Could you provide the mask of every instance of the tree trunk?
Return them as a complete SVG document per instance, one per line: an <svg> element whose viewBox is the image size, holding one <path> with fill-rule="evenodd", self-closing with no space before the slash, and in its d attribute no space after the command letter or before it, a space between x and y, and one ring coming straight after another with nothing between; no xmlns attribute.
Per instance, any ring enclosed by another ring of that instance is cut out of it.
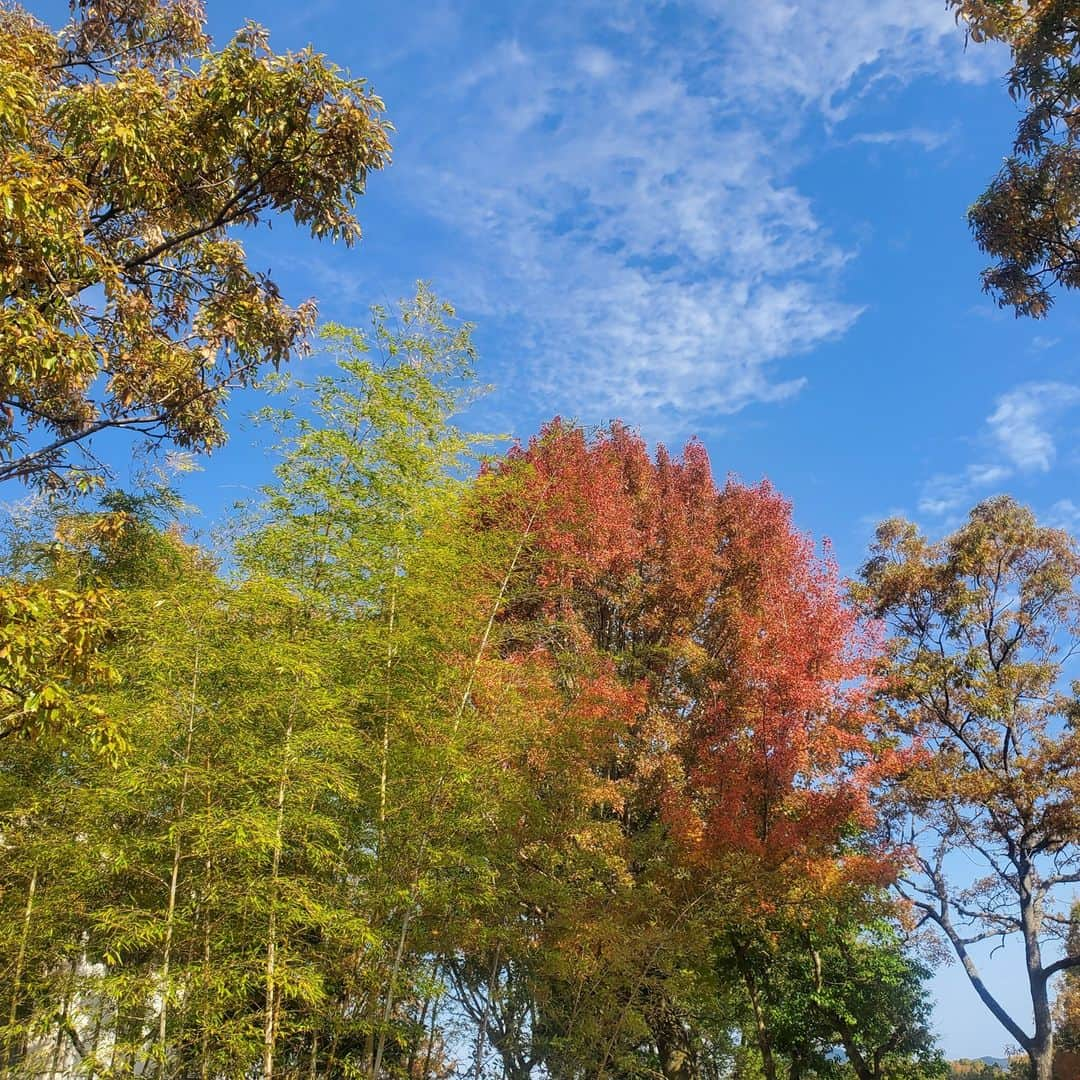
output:
<svg viewBox="0 0 1080 1080"><path fill-rule="evenodd" d="M777 1069L770 1036L758 986L742 943L733 935L730 940L737 967L746 987L752 1008L756 1036L762 1059L762 1067L766 1080L777 1080Z"/></svg>
<svg viewBox="0 0 1080 1080"><path fill-rule="evenodd" d="M1051 1031L1048 1038L1040 1045L1032 1044L1028 1051L1029 1063L1029 1071L1031 1080L1053 1080L1053 1036Z"/></svg>
<svg viewBox="0 0 1080 1080"><path fill-rule="evenodd" d="M855 1044L853 1034L849 1026L839 1021L834 1016L834 1020L841 1033L841 1041L851 1067L859 1080L878 1080L876 1070L865 1059Z"/></svg>
<svg viewBox="0 0 1080 1080"><path fill-rule="evenodd" d="M691 1034L671 999L662 985L648 993L645 1016L657 1048L660 1069L665 1080L697 1080L699 1073L696 1053Z"/></svg>
<svg viewBox="0 0 1080 1080"><path fill-rule="evenodd" d="M1052 1080L1053 1074L1053 1055L1052 1047L1048 1050L1029 1051L1030 1077L1034 1080Z"/></svg>
<svg viewBox="0 0 1080 1080"><path fill-rule="evenodd" d="M1051 1080L1053 1063L1053 1018L1049 999L1047 979L1043 970L1040 941L1041 919L1041 896L1035 881L1034 871L1025 859L1020 862L1019 892L1022 935L1025 947L1025 956L1034 1020L1034 1034L1026 1048L1029 1058L1032 1080Z"/></svg>
<svg viewBox="0 0 1080 1080"><path fill-rule="evenodd" d="M695 1052L686 1029L678 1018L672 1015L653 1028L658 1051L660 1067L665 1080L696 1080L698 1073Z"/></svg>

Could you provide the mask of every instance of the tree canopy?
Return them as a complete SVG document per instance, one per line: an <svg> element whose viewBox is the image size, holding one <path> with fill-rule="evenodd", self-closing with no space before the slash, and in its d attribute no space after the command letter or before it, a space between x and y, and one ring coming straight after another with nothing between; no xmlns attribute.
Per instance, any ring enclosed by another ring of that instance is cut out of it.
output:
<svg viewBox="0 0 1080 1080"><path fill-rule="evenodd" d="M1040 525L1029 510L1003 495L976 506L961 529L934 544L909 523L897 519L882 524L858 594L871 613L886 620L892 635L880 693L886 724L924 749L895 790L894 838L909 845L909 871L897 887L920 919L935 926L953 948L979 997L1030 1058L1033 1078L1043 1080L1051 1075L1053 1044L1050 979L1080 962L1071 953L1055 958L1053 941L1063 942L1070 922L1061 907L1062 890L1080 882L1080 821L1076 813L1080 766L1075 697L1061 693L1062 669L1078 643L1080 552L1068 533ZM988 989L971 948L976 942L1013 936L1021 939L1035 1027L1029 1029ZM979 869L976 881L952 880L954 852L966 852Z"/></svg>
<svg viewBox="0 0 1080 1080"><path fill-rule="evenodd" d="M998 173L969 210L969 222L977 244L995 263L982 273L983 286L1004 307L1012 307L1017 315L1044 316L1049 311L1056 288L1075 289L1080 283L1080 95L1080 7L1075 0L948 0L948 5L964 23L973 42L1000 41L1011 49L1012 63L1007 76L1008 93L1024 110L1011 151Z"/></svg>
<svg viewBox="0 0 1080 1080"><path fill-rule="evenodd" d="M156 494L109 496L101 509L52 510L47 531L21 537L19 578L40 590L95 587L115 605L108 636L91 650L111 676L86 692L124 737L111 759L44 726L0 757L0 1039L12 1069L192 1076L442 1077L458 1062L475 1076L646 1077L716 1080L738 1064L797 1077L937 1078L940 1060L926 1045L924 971L902 948L879 888L892 866L870 837L872 789L894 770L891 749L877 744L864 677L872 652L831 562L792 526L788 505L768 485L716 484L698 443L672 456L618 424L591 434L560 421L469 477L460 467L478 447L451 420L472 392L470 329L425 288L397 311L376 310L370 332L332 328L324 338L337 367L313 380L285 379L264 418L279 434L277 478L234 525L227 573L170 525ZM791 1041L792 1013L763 1001L764 985L807 1005L807 1040ZM732 940L752 956L752 981L718 961Z"/></svg>
<svg viewBox="0 0 1080 1080"><path fill-rule="evenodd" d="M117 428L203 451L224 441L223 406L230 388L250 383L266 365L277 366L301 346L314 321L312 301L290 308L271 279L251 266L236 232L277 214L286 215L313 235L351 243L361 235L354 208L370 173L388 164L390 148L382 104L361 79L350 78L313 51L275 56L264 29L249 23L221 49L212 49L198 0L108 0L73 4L72 22L57 33L17 6L0 10L0 348L6 358L0 383L0 480L18 478L51 487L100 479L104 467L88 441L99 432Z"/></svg>
<svg viewBox="0 0 1080 1080"><path fill-rule="evenodd" d="M1079 931L1065 891L1080 883L1080 707L1062 683L1080 635L1080 547L1006 496L984 501L954 533L936 542L902 519L883 523L859 583L845 581L829 547L798 528L791 504L767 481L719 480L700 440L670 451L619 420L592 429L557 417L501 453L459 418L476 396L474 329L425 284L398 306L374 306L369 327L322 326L314 371L280 370L313 336L315 302L292 305L244 253L243 231L281 218L316 238L353 244L368 175L390 163L389 125L372 90L309 49L277 56L254 23L214 47L200 0L73 0L69 25L51 29L17 5L0 6L0 472L37 490L11 517L0 551L0 1064L5 1076L374 1080L942 1080L947 1070L930 1023L931 925L960 960L978 996L1027 1054L1031 1080L1050 1080L1056 1044L1078 1046ZM979 244L997 260L984 284L1019 313L1044 315L1055 286L1075 286L1076 3L949 0L975 40L1005 40L1014 51L1010 90L1028 106L1011 159L970 214ZM127 431L145 442L208 451L225 442L228 392L256 384L266 395L255 419L273 432L272 477L209 541L185 530L181 499L160 476L116 491L97 435ZM987 988L971 946L1018 934L1034 1020L1030 1029ZM984 864L977 881L950 877L960 854Z"/></svg>

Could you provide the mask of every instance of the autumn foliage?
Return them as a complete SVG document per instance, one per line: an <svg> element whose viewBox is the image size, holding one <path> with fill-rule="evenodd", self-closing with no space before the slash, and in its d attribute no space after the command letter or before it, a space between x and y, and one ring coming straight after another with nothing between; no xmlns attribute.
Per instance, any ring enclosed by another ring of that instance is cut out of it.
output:
<svg viewBox="0 0 1080 1080"><path fill-rule="evenodd" d="M676 458L660 447L652 457L640 436L619 423L591 435L557 418L525 446L514 449L498 471L513 482L501 495L500 517L513 519L527 539L528 554L504 620L516 628L508 635L522 660L541 649L559 666L613 671L624 690L604 689L612 780L619 785L640 821L658 813L683 860L697 865L734 852L753 857L759 869L784 869L826 878L883 868L849 853L841 869L840 839L850 827L870 824L869 791L891 762L875 748L870 731L868 667L875 643L845 599L835 563L792 525L790 505L766 482L751 486L732 480L717 487L704 446L692 440ZM585 696L595 700L603 681L594 681Z"/></svg>
<svg viewBox="0 0 1080 1080"><path fill-rule="evenodd" d="M330 362L301 377L278 369L308 346L315 301L292 304L244 252L242 231L275 222L349 245L361 236L356 207L370 175L389 165L391 128L373 91L311 49L275 55L264 30L249 22L219 48L208 38L203 0L71 0L68 26L53 29L16 4L0 4L0 476L49 493L10 510L0 560L0 1071L6 1076L418 1080L491 1077L562 1080L937 1080L943 1068L927 1025L926 972L901 939L883 887L898 868L874 840L873 800L921 732L887 723L876 630L851 604L834 560L794 526L790 505L768 483L716 482L703 444L693 439L675 456L619 422L593 432L558 419L473 475L484 438L454 425L476 392L471 327L425 285L397 308L374 306L369 332L331 325L319 336ZM168 473L188 456L163 455L132 471L134 490L87 498L112 479L110 441L125 431L139 450L210 451L226 442L227 398L240 387L286 395L255 414L275 432L273 477L205 548L186 539ZM1036 259L1001 249L1031 277L995 283L1019 309L1045 310Z"/></svg>
<svg viewBox="0 0 1080 1080"><path fill-rule="evenodd" d="M103 512L60 512L28 525L9 556L8 621L7 756L0 771L0 1048L24 1070L113 1073L115 1061L146 1075L388 1077L484 1076L497 1055L506 1078L701 1080L734 1074L827 1076L842 1048L857 1080L883 1080L857 1063L888 1043L919 1080L938 1075L924 1038L923 970L904 953L880 887L894 867L872 841L872 797L899 760L871 719L876 633L853 611L833 560L793 525L790 505L768 484L717 483L700 442L673 456L619 423L592 433L558 420L469 478L470 437L448 421L468 396L473 346L451 309L422 288L397 316L378 308L372 334L330 329L337 373L285 384L301 405L264 412L281 438L275 481L250 517L237 521L229 572L170 528L169 492L108 496ZM107 725L123 750L110 759L86 738ZM103 610L73 604L88 583Z"/></svg>

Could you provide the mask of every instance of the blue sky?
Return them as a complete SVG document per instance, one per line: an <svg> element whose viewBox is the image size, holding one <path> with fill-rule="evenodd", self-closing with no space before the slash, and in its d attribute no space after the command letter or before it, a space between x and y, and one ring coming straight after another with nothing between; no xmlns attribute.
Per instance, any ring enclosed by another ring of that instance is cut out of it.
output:
<svg viewBox="0 0 1080 1080"><path fill-rule="evenodd" d="M366 238L356 250L318 244L282 225L247 238L253 263L271 272L293 301L316 295L324 318L363 323L368 303L392 301L423 277L477 325L481 380L494 386L469 423L526 437L555 412L591 423L618 417L673 445L699 434L719 475L768 476L793 501L799 525L831 540L846 572L857 570L877 520L896 512L914 517L935 534L955 525L973 501L1008 490L1055 524L1080 528L1076 301L1063 297L1047 321L1017 321L981 294L977 275L984 262L966 231L965 212L1006 153L1017 114L1001 83L1006 54L964 42L942 0L687 0L681 3L577 0L574 4L312 0L309 4L210 2L210 22L219 42L249 16L269 27L277 50L313 46L371 82L397 129L393 168L373 178L360 210ZM266 478L268 463L236 401L231 442L187 488L209 522ZM939 1026L949 1055L999 1054L1006 1040L953 965L935 979ZM1017 986L999 956L990 977L1008 999ZM52 3L29 7L49 17Z"/></svg>

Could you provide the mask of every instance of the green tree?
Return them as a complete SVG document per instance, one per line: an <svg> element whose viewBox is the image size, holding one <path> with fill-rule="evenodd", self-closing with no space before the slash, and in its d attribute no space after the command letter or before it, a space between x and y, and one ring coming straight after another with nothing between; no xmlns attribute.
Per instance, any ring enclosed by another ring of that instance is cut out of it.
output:
<svg viewBox="0 0 1080 1080"><path fill-rule="evenodd" d="M471 897L460 895L460 874L471 871L478 886L486 876L481 839L489 830L475 819L499 800L486 788L487 758L475 756L487 735L476 728L469 673L485 650L489 562L498 567L502 552L490 543L470 545L459 502L466 485L457 477L475 440L459 432L449 421L473 394L471 328L422 285L415 298L393 313L376 307L370 333L329 327L325 339L338 364L335 373L310 382L284 378L277 387L291 397L289 405L263 414L279 431L282 460L256 520L238 547L247 570L278 581L348 628L352 666L348 676L357 693L352 719L368 751L356 821L371 861L360 877L374 942L352 978L351 997L341 1002L341 1023L349 1030L338 1051L374 1077L416 1034L407 1003L422 997L432 949L454 941L454 931L487 893L479 886Z"/></svg>
<svg viewBox="0 0 1080 1080"><path fill-rule="evenodd" d="M114 770L81 745L60 751L47 740L19 742L1 770L0 829L11 842L0 854L0 965L12 975L3 1038L20 1068L67 1068L208 1076L303 1071L376 1077L412 1058L440 1062L439 1039L425 1019L440 991L432 969L440 950L466 942L489 891L491 806L512 805L497 789L512 777L468 691L488 642L490 566L504 555L499 543L471 544L454 497L464 485L448 475L468 442L447 423L449 409L468 392L469 331L424 290L397 322L379 312L371 339L337 331L340 374L309 387L294 384L295 408L277 416L284 439L280 479L240 539L236 576L222 579L208 558L154 527L137 546L81 517L63 529L81 582L91 574L122 600L107 659L122 678L104 703L129 736L130 749ZM46 582L55 556L37 571Z"/></svg>
<svg viewBox="0 0 1080 1080"><path fill-rule="evenodd" d="M790 1080L806 1077L839 1077L851 1071L859 1080L931 1080L945 1076L946 1066L930 1028L931 1003L925 987L930 971L906 950L896 928L870 904L861 903L848 911L837 905L818 905L811 924L778 923L732 931L718 942L717 961L721 979L735 978L743 987L764 1076L773 1080L785 1069Z"/></svg>
<svg viewBox="0 0 1080 1080"><path fill-rule="evenodd" d="M386 165L390 149L380 100L312 51L274 56L264 30L248 23L223 49L212 51L198 0L108 0L74 4L71 24L56 33L16 6L0 10L0 345L7 360L0 381L0 479L20 478L51 487L93 482L107 470L89 448L92 435L117 428L202 451L224 441L223 403L230 388L248 383L268 364L278 365L301 345L314 317L313 303L288 308L271 279L251 268L236 232L276 214L287 215L314 235L351 242L360 235L353 208L370 172Z"/></svg>

